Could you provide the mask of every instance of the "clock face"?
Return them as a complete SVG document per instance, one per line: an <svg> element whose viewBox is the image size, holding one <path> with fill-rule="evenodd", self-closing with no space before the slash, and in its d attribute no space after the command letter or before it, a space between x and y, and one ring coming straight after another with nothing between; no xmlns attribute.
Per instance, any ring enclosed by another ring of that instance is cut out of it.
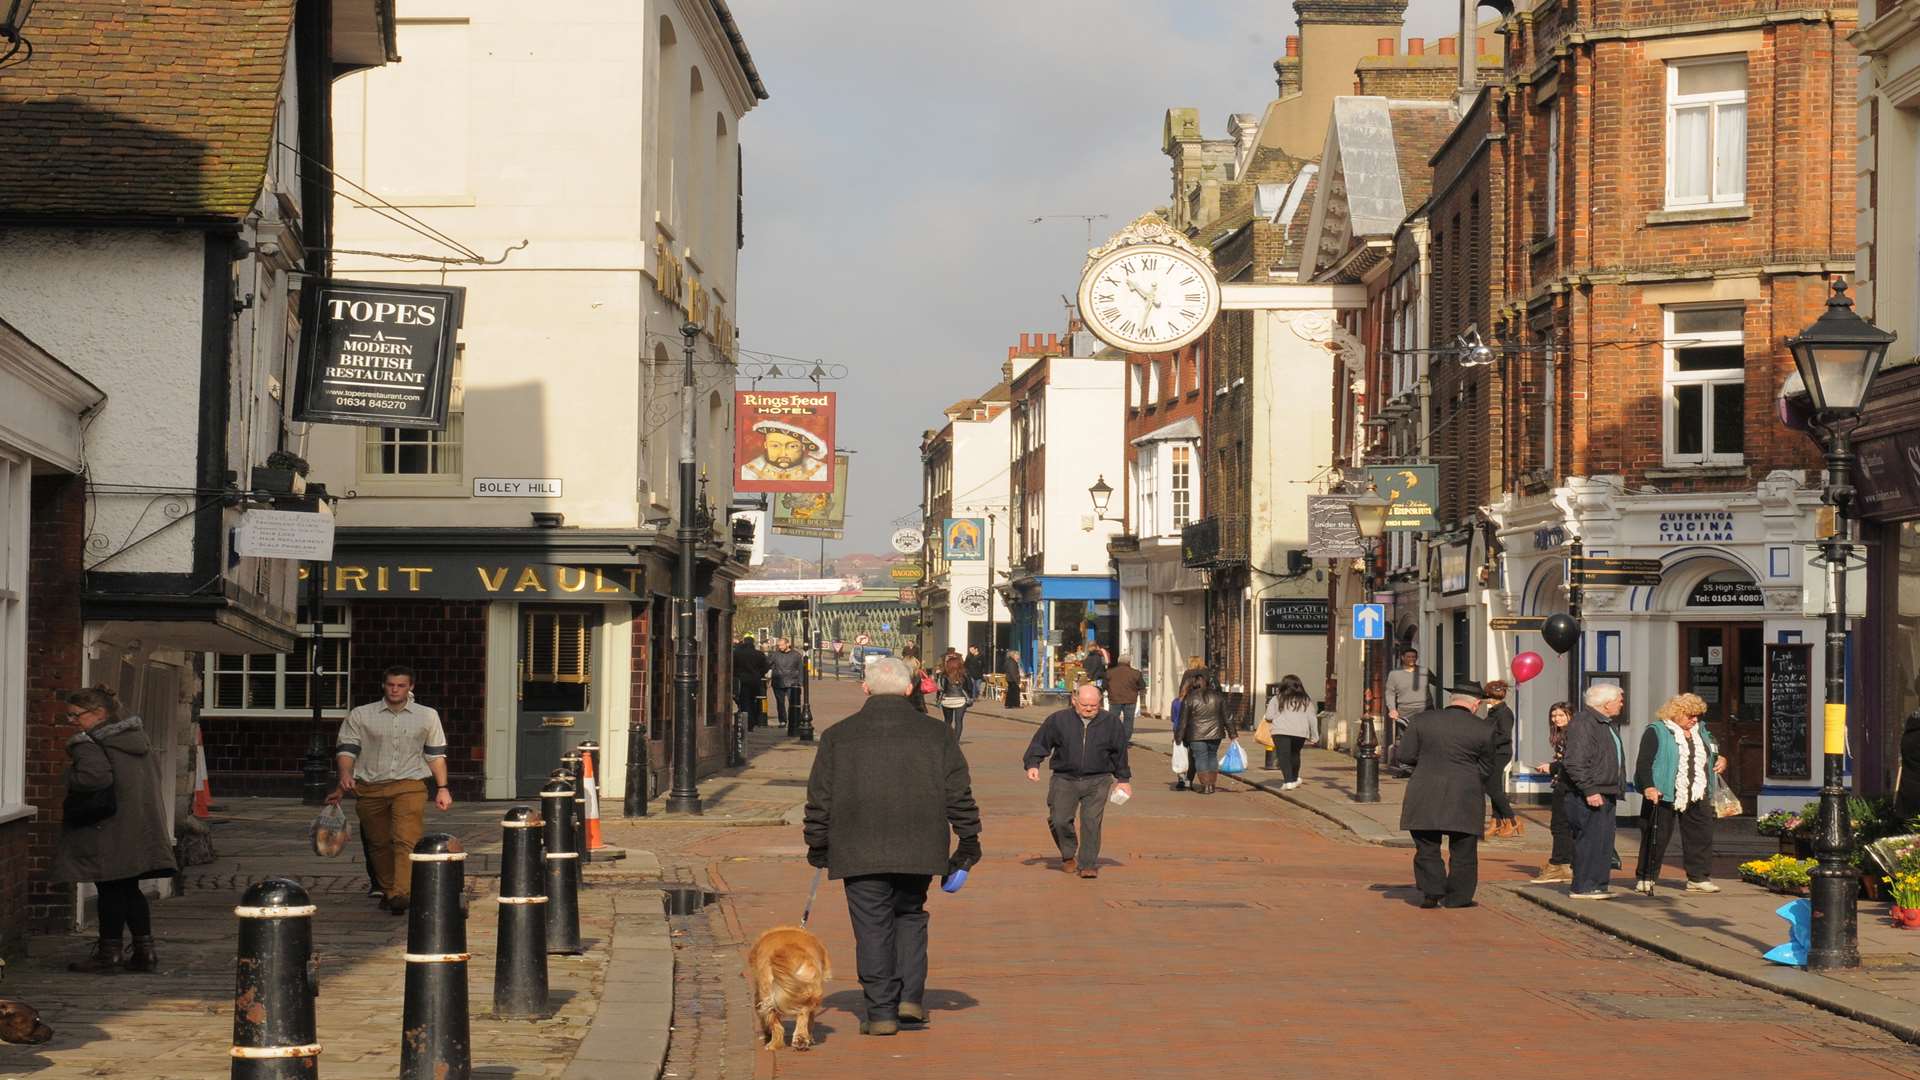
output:
<svg viewBox="0 0 1920 1080"><path fill-rule="evenodd" d="M1161 352L1179 348L1200 336L1211 323L1219 308L1220 292L1213 273L1185 251L1164 244L1137 244L1118 248L1094 262L1083 277L1079 293L1079 311L1095 334L1111 345L1130 352Z"/></svg>

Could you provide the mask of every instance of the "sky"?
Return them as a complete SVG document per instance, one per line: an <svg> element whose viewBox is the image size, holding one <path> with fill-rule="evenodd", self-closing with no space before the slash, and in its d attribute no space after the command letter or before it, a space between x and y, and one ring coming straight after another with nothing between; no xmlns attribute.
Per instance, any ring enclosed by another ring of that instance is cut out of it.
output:
<svg viewBox="0 0 1920 1080"><path fill-rule="evenodd" d="M1170 198L1169 160L1160 152L1161 124L1168 107L1197 107L1207 137L1224 138L1230 113L1260 114L1276 92L1272 65L1296 25L1285 0L1007 0L805 0L729 0L770 96L742 121L745 224L738 316L743 348L845 367L845 377L822 385L839 393L838 443L852 452L846 538L828 543L828 553L884 550L895 523L919 525L920 438L944 423L942 408L994 386L1007 350L1024 332L1061 332L1088 245L1086 221L1061 215L1106 214L1093 223L1096 243ZM1437 37L1451 31L1458 7L1447 0L1410 0L1406 36ZM770 549L815 556L819 541L774 536Z"/></svg>

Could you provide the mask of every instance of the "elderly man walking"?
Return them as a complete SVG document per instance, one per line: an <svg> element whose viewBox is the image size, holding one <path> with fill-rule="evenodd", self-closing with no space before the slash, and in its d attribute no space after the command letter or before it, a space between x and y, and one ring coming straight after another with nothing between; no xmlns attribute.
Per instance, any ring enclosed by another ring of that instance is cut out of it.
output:
<svg viewBox="0 0 1920 1080"><path fill-rule="evenodd" d="M1486 804L1485 783L1494 755L1494 731L1474 713L1484 695L1480 685L1468 683L1450 689L1446 707L1422 712L1410 724L1401 742L1401 761L1413 770L1404 798L1400 826L1411 833L1415 844L1414 870L1424 909L1475 907L1474 894L1477 887L1477 850ZM1447 841L1447 860L1441 857L1442 838Z"/></svg>
<svg viewBox="0 0 1920 1080"><path fill-rule="evenodd" d="M1075 690L1072 707L1050 714L1030 743L1024 759L1028 781L1039 781L1039 764L1050 757L1052 774L1048 792L1049 826L1062 858L1062 869L1088 879L1096 877L1104 811L1111 792L1116 788L1131 797L1128 745L1118 719L1101 708L1101 689L1089 683ZM1077 835L1075 827L1076 813L1080 822Z"/></svg>
<svg viewBox="0 0 1920 1080"><path fill-rule="evenodd" d="M924 995L928 971L928 915L925 904L932 878L972 867L981 857L979 813L971 792L969 770L958 743L945 724L913 709L906 700L912 679L906 662L888 656L866 665L863 688L870 697L859 711L830 727L820 739L808 785L804 830L809 862L843 883L856 945L856 964L867 1007L862 1034L895 1035L901 1023L926 1023ZM949 853L949 833L958 840Z"/></svg>
<svg viewBox="0 0 1920 1080"><path fill-rule="evenodd" d="M1615 842L1616 808L1627 778L1624 742L1618 730L1618 719L1624 707L1624 695L1618 684L1591 685L1584 697L1585 705L1567 727L1565 754L1562 767L1567 790L1563 796L1566 814L1574 837L1573 872L1570 899L1603 900L1612 898L1609 883Z"/></svg>

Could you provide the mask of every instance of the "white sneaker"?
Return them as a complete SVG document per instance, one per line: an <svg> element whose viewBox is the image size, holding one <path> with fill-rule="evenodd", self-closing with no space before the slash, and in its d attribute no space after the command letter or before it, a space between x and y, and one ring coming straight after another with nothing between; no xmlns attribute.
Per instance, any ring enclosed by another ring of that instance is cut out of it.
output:
<svg viewBox="0 0 1920 1080"><path fill-rule="evenodd" d="M1721 887L1709 880L1689 881L1686 886L1686 891L1702 893L1718 893L1722 891Z"/></svg>
<svg viewBox="0 0 1920 1080"><path fill-rule="evenodd" d="M1651 880L1640 880L1636 882L1634 887L1636 892L1650 896L1654 894L1656 882Z"/></svg>
<svg viewBox="0 0 1920 1080"><path fill-rule="evenodd" d="M1283 790L1292 790L1301 786L1302 781L1298 780L1292 780L1294 781L1285 782L1282 786Z"/></svg>
<svg viewBox="0 0 1920 1080"><path fill-rule="evenodd" d="M1596 890L1587 892L1570 892L1569 898L1575 900L1610 900L1615 895L1609 890Z"/></svg>

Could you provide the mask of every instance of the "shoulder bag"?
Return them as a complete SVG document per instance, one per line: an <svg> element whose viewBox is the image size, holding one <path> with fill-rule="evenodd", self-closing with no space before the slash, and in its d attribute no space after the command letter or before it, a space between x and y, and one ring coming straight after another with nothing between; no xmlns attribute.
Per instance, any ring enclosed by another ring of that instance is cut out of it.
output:
<svg viewBox="0 0 1920 1080"><path fill-rule="evenodd" d="M114 772L109 750L89 734L88 738L99 748L108 765L110 782L106 788L84 791L68 791L63 802L63 827L71 829L90 827L113 817L117 812L117 776Z"/></svg>

